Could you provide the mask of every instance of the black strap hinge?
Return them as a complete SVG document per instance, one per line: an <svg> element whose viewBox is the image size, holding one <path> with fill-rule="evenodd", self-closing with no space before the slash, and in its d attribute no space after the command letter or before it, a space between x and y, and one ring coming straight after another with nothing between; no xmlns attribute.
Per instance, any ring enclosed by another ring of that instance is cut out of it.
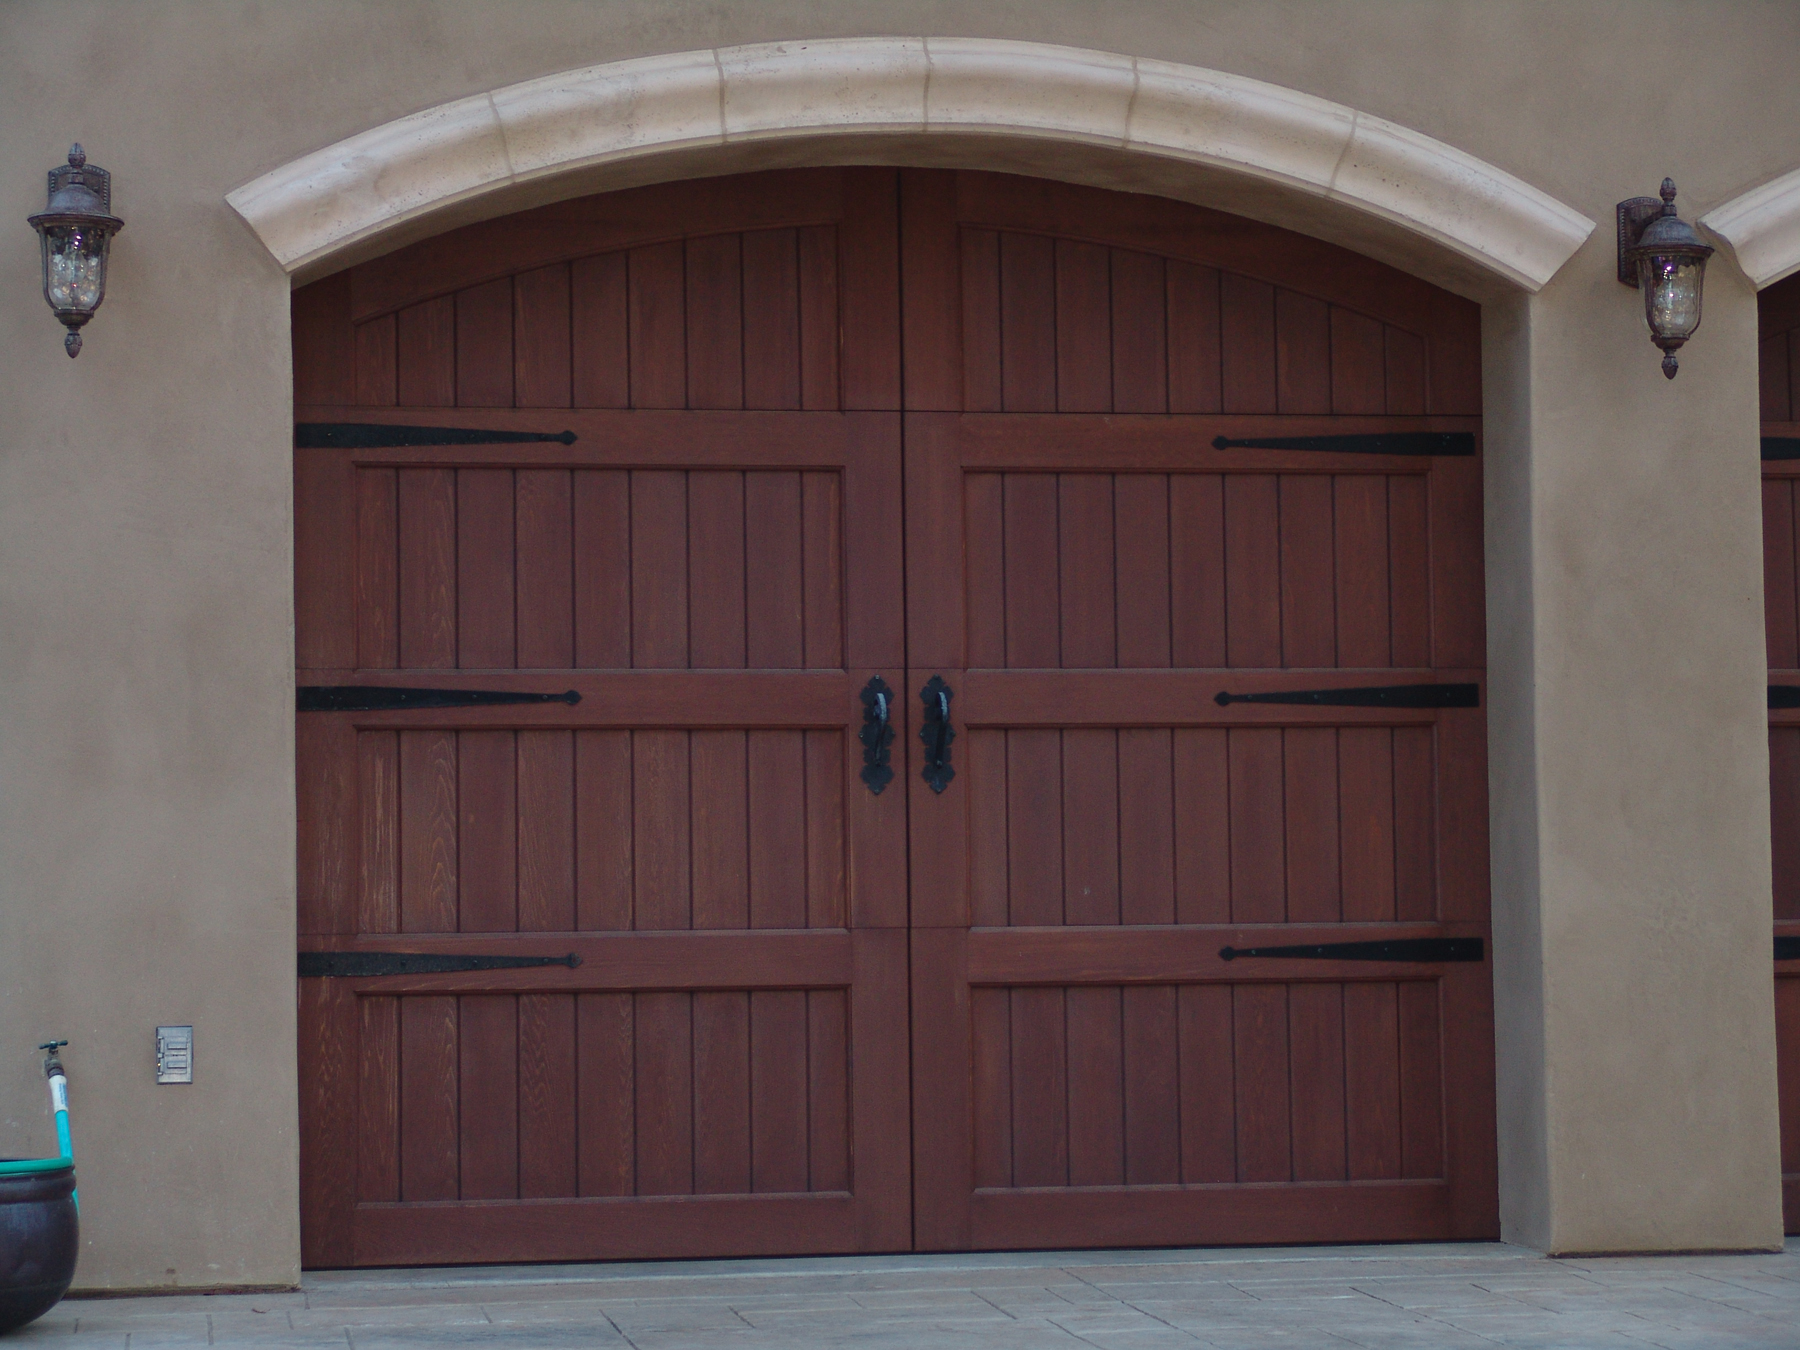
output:
<svg viewBox="0 0 1800 1350"><path fill-rule="evenodd" d="M294 443L296 449L371 449L431 446L552 442L570 446L578 439L569 429L558 433L492 430L487 429L363 423L296 423Z"/></svg>
<svg viewBox="0 0 1800 1350"><path fill-rule="evenodd" d="M575 690L553 693L351 685L347 686L301 686L297 688L297 712L364 712L555 703L575 706L581 702L581 695Z"/></svg>
<svg viewBox="0 0 1800 1350"><path fill-rule="evenodd" d="M1220 691L1214 701L1221 706L1237 703L1404 708L1472 708L1480 706L1480 688L1474 682L1360 687L1236 694Z"/></svg>
<svg viewBox="0 0 1800 1350"><path fill-rule="evenodd" d="M559 956L468 955L390 952L313 952L299 952L297 971L299 978L333 977L344 978L363 978L395 975L434 974L564 965L572 970L582 964L581 957L575 953Z"/></svg>
<svg viewBox="0 0 1800 1350"><path fill-rule="evenodd" d="M1476 452L1476 438L1472 432L1400 432L1334 435L1242 438L1215 437L1212 447L1221 450L1231 448L1274 449L1353 454L1414 456L1473 456Z"/></svg>
<svg viewBox="0 0 1800 1350"><path fill-rule="evenodd" d="M1425 938L1241 948L1222 947L1219 955L1226 961L1249 957L1317 960L1436 963L1443 962L1480 962L1484 955L1484 941L1480 938Z"/></svg>

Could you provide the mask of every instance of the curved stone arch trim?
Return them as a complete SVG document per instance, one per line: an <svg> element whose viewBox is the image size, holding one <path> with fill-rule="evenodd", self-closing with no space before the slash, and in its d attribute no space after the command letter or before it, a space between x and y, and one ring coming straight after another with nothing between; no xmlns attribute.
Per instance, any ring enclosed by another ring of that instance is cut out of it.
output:
<svg viewBox="0 0 1800 1350"><path fill-rule="evenodd" d="M607 63L535 79L403 117L292 161L233 191L227 198L287 271L316 270L336 255L408 223L505 188L608 164L683 151L782 139L940 134L1025 138L1089 145L1245 175L1366 213L1436 243L1510 284L1533 292L1546 283L1595 228L1593 221L1513 176L1433 138L1332 102L1239 75L1097 51L990 39L861 38L787 42L696 51Z"/></svg>
<svg viewBox="0 0 1800 1350"><path fill-rule="evenodd" d="M1800 270L1800 167L1713 208L1699 218L1700 224L1730 244L1741 267L1759 291Z"/></svg>

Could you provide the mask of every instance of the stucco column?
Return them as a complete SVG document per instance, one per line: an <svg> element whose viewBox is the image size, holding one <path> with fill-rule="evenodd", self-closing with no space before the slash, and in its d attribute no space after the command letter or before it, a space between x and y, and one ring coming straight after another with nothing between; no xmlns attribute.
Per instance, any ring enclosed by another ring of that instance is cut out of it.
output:
<svg viewBox="0 0 1800 1350"><path fill-rule="evenodd" d="M1542 291L1484 307L1486 526L1501 1211L1505 1238L1553 1252L1779 1248L1782 1241L1772 998L1771 899L1754 290L1723 252L1708 269L1704 323L1669 382L1648 339L1639 293L1616 282L1611 232L1602 228Z"/></svg>

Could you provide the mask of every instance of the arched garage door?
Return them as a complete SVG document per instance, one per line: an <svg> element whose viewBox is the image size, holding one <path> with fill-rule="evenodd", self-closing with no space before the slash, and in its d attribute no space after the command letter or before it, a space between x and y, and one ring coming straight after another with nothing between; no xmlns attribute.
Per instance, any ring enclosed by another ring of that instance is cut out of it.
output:
<svg viewBox="0 0 1800 1350"><path fill-rule="evenodd" d="M304 1255L309 1266L969 1247L1481 1237L1496 1234L1485 800L1477 325L1472 305L1320 242L1185 205L995 175L850 168L674 184L559 205L433 239L295 293Z"/></svg>

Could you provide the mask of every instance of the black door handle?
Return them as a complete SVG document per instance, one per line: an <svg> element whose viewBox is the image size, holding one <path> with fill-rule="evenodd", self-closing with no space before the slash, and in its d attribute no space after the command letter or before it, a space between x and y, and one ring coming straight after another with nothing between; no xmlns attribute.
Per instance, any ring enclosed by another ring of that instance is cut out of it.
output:
<svg viewBox="0 0 1800 1350"><path fill-rule="evenodd" d="M922 771L922 778L935 793L942 793L956 774L950 761L950 746L956 734L951 721L950 704L955 692L935 674L921 691L921 698L924 705L924 722L920 729L920 738L926 750L926 761Z"/></svg>
<svg viewBox="0 0 1800 1350"><path fill-rule="evenodd" d="M890 752L894 734L891 722L892 692L880 676L873 676L861 692L860 698L864 708L864 718L859 738L863 746L864 766L859 776L873 795L879 795L894 776L890 763Z"/></svg>

